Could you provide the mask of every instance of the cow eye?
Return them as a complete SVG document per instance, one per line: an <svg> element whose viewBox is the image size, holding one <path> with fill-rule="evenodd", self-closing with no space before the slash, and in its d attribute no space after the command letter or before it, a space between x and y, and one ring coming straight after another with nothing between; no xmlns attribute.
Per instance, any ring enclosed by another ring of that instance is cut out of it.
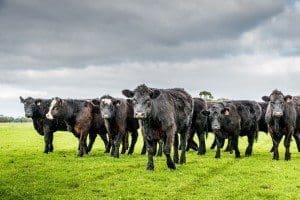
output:
<svg viewBox="0 0 300 200"><path fill-rule="evenodd" d="M133 104L137 104L137 100L135 99L133 99Z"/></svg>

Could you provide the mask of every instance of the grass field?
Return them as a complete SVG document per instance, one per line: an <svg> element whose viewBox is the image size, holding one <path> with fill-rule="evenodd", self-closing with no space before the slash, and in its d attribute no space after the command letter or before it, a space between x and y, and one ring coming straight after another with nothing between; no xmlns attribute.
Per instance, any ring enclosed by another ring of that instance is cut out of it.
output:
<svg viewBox="0 0 300 200"><path fill-rule="evenodd" d="M187 156L187 164L181 166L177 165L177 170L173 171L168 170L165 164L165 158L155 158L155 171L151 172L145 170L147 157L140 155L141 143L141 137L133 156L123 155L118 159L113 158L103 153L103 142L98 138L90 155L79 159L76 155L77 141L72 134L65 132L56 132L54 139L54 152L47 155L42 153L43 149L43 138L36 133L31 124L27 124L0 124L0 199L133 199L268 199L300 199L300 153L297 153L294 141L292 145L292 161L284 161L284 150L281 144L279 161L273 161L269 151L271 144L270 137L260 133L259 141L254 145L254 155L249 158L234 159L234 155L222 152L221 159L214 159L215 151L209 150L205 156L199 156L194 152L189 152ZM240 149L244 154L246 143L246 138L241 138ZM211 142L213 135L209 135L207 147Z"/></svg>

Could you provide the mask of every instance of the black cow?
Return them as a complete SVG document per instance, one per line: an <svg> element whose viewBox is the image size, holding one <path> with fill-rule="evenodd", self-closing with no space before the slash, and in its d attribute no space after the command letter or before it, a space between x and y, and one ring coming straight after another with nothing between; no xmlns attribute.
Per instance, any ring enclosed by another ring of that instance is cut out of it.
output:
<svg viewBox="0 0 300 200"><path fill-rule="evenodd" d="M204 100L201 98L193 98L194 102L194 109L191 127L191 129L187 145L187 151L190 148L197 150L199 155L202 155L206 153L205 134L205 133L207 130L207 116L203 115L202 112L203 110L207 110L207 106L205 100ZM194 142L193 138L195 134L196 132L198 137L199 143L199 148L198 145Z"/></svg>
<svg viewBox="0 0 300 200"><path fill-rule="evenodd" d="M107 131L108 131L110 144L112 145L111 155L118 158L119 156L119 149L121 142L127 139L127 133L130 132L132 136L131 145L129 149L128 154L132 154L134 152L134 148L137 141L138 135L138 129L139 127L138 120L134 118L134 114L132 102L129 98L128 100L122 99L117 99L108 95L105 95L100 98L100 108L102 116L104 120ZM126 153L123 150L122 153Z"/></svg>
<svg viewBox="0 0 300 200"><path fill-rule="evenodd" d="M269 102L268 105L265 117L265 119L268 125L268 129L270 134L272 138L274 151L273 152L273 160L279 160L279 156L278 147L283 136L285 136L284 145L286 149L285 156L285 160L291 160L290 147L291 137L294 133L296 128L296 123L297 113L295 105L291 99L291 95L284 96L282 92L275 89L268 98L268 96L261 97L264 101Z"/></svg>
<svg viewBox="0 0 300 200"><path fill-rule="evenodd" d="M101 116L100 110L95 109L92 103L84 100L65 99L61 99L57 97L52 99L48 113L46 115L47 118L51 120L55 120L57 119L62 120L68 125L68 130L72 132L79 140L79 150L78 155L81 156L88 153L91 149L97 134L100 135L106 147L108 146L108 143L106 134L107 132L104 123L104 121ZM90 135L90 143L87 147L86 140L88 135Z"/></svg>
<svg viewBox="0 0 300 200"><path fill-rule="evenodd" d="M53 120L53 121L46 118L46 113L48 112L51 101L50 99L42 99L29 97L25 99L24 98L20 96L20 100L24 105L25 116L29 118L32 118L34 127L37 132L41 135L44 136L45 147L44 148L44 153L53 152L54 149L53 144L53 133L57 131L66 131L67 127L65 122L61 120Z"/></svg>
<svg viewBox="0 0 300 200"><path fill-rule="evenodd" d="M193 112L193 99L189 94L182 89L177 88L173 89L160 89L150 88L143 84L142 84L133 91L127 90L123 90L122 93L127 97L133 99L134 107L134 112L135 118L141 119L143 120L144 138L147 144L148 156L147 170L154 170L153 156L154 150L154 143L163 138L164 144L163 151L166 156L168 168L173 169L177 168L174 164L178 162L178 148L177 133L181 134L180 140L181 138L182 149L179 163L184 164L186 161L186 157L185 153L186 149L187 137L191 125ZM170 155L172 146L174 145L174 163Z"/></svg>
<svg viewBox="0 0 300 200"><path fill-rule="evenodd" d="M238 148L238 140L241 129L241 118L236 107L233 103L227 102L218 102L211 105L208 110L201 111L204 115L208 116L208 124L210 125L209 130L210 128L215 135L215 139L217 147L217 151L215 157L216 158L220 158L221 154L220 150L224 143L224 141L227 137L231 142L231 144L235 152L235 157L238 158L240 157L240 152Z"/></svg>
<svg viewBox="0 0 300 200"><path fill-rule="evenodd" d="M246 149L245 156L251 156L253 148L254 140L257 139L258 135L258 124L262 114L261 106L256 102L255 101L243 100L237 100L233 101L227 101L230 103L234 104L236 107L239 114L241 118L241 130L239 135L242 136L247 136L248 140L248 146Z"/></svg>
<svg viewBox="0 0 300 200"><path fill-rule="evenodd" d="M296 142L297 146L298 152L300 152L300 96L293 96L293 98L292 99L295 104L295 106L297 113L296 127L294 135L294 138Z"/></svg>

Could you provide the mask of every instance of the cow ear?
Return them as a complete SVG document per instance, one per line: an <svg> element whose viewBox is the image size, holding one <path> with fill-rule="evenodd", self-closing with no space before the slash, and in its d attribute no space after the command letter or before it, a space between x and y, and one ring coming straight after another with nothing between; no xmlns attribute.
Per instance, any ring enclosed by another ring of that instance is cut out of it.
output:
<svg viewBox="0 0 300 200"><path fill-rule="evenodd" d="M25 102L25 100L22 96L18 97L20 98L20 102L23 103Z"/></svg>
<svg viewBox="0 0 300 200"><path fill-rule="evenodd" d="M120 100L114 100L113 103L113 105L118 106L120 106L121 102Z"/></svg>
<svg viewBox="0 0 300 200"><path fill-rule="evenodd" d="M134 92L127 89L123 90L122 89L122 94L127 97L130 98L132 98L134 96Z"/></svg>
<svg viewBox="0 0 300 200"><path fill-rule="evenodd" d="M96 106L100 104L100 100L98 99L92 99L90 102L94 105L92 106Z"/></svg>
<svg viewBox="0 0 300 200"><path fill-rule="evenodd" d="M204 110L200 112L202 113L200 114L203 114L205 116L209 116L210 115L210 111Z"/></svg>
<svg viewBox="0 0 300 200"><path fill-rule="evenodd" d="M269 102L270 100L271 99L267 96L263 96L262 99L264 102Z"/></svg>
<svg viewBox="0 0 300 200"><path fill-rule="evenodd" d="M57 101L59 106L62 106L64 100L60 98L56 97L56 101Z"/></svg>
<svg viewBox="0 0 300 200"><path fill-rule="evenodd" d="M227 107L225 107L225 108L221 110L221 114L228 115L230 114L230 109Z"/></svg>
<svg viewBox="0 0 300 200"><path fill-rule="evenodd" d="M159 90L155 89L155 90L150 92L150 97L151 99L155 99L159 96L161 92Z"/></svg>
<svg viewBox="0 0 300 200"><path fill-rule="evenodd" d="M292 100L292 96L290 95L286 95L284 98L285 101L287 102L291 102Z"/></svg>

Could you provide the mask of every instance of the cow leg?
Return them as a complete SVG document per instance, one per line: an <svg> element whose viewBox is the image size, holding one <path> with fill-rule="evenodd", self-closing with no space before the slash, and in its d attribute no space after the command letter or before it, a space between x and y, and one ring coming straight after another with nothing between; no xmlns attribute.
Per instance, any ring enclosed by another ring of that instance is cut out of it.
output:
<svg viewBox="0 0 300 200"><path fill-rule="evenodd" d="M173 127L168 128L170 129L166 131L166 141L164 145L164 153L166 157L166 162L169 169L176 169L175 163L173 161L170 154L171 152L172 145L174 141L174 138L175 134L178 134L174 131L176 130L175 127L171 126Z"/></svg>
<svg viewBox="0 0 300 200"><path fill-rule="evenodd" d="M293 136L297 145L297 149L299 153L300 151L300 132L295 132L295 134Z"/></svg>
<svg viewBox="0 0 300 200"><path fill-rule="evenodd" d="M44 153L48 154L49 150L50 151L49 147L50 143L50 134L51 136L50 132L45 132L44 135L44 142L45 148L44 149Z"/></svg>
<svg viewBox="0 0 300 200"><path fill-rule="evenodd" d="M180 159L179 163L182 164L186 163L186 150L187 140L186 135L187 137L186 133L181 133L180 138L180 144L181 142L183 149L182 147Z"/></svg>
<svg viewBox="0 0 300 200"><path fill-rule="evenodd" d="M284 145L286 149L285 156L285 160L287 161L291 159L290 147L292 132L288 133L285 137L284 141Z"/></svg>
<svg viewBox="0 0 300 200"><path fill-rule="evenodd" d="M164 141L160 140L158 142L158 149L157 156L161 157L162 156L163 148L163 142Z"/></svg>
<svg viewBox="0 0 300 200"><path fill-rule="evenodd" d="M232 153L232 137L229 137L228 139L228 143L226 148L225 151L225 152L229 152Z"/></svg>
<svg viewBox="0 0 300 200"><path fill-rule="evenodd" d="M206 152L206 148L205 139L204 132L197 131L197 135L199 140L198 155L204 155Z"/></svg>
<svg viewBox="0 0 300 200"><path fill-rule="evenodd" d="M245 156L248 157L252 155L253 146L255 138L255 134L256 136L255 132L248 134L248 145L245 152Z"/></svg>
<svg viewBox="0 0 300 200"><path fill-rule="evenodd" d="M146 145L145 138L143 144L143 145L141 153L141 155L145 155L147 150Z"/></svg>
<svg viewBox="0 0 300 200"><path fill-rule="evenodd" d="M195 132L193 131L191 131L188 136L188 141L186 151L189 151L190 148L196 151L198 150L198 146L193 139L194 137Z"/></svg>
<svg viewBox="0 0 300 200"><path fill-rule="evenodd" d="M283 136L284 135L276 136L275 137L274 133L271 133L271 137L272 137L274 152L273 150L273 160L279 160L279 154L278 147Z"/></svg>
<svg viewBox="0 0 300 200"><path fill-rule="evenodd" d="M135 146L137 141L138 135L138 134L137 130L133 130L131 134L132 140L131 139L131 143L128 153L129 155L133 153L134 151Z"/></svg>
<svg viewBox="0 0 300 200"><path fill-rule="evenodd" d="M105 132L104 134L102 133L97 134L100 136L104 144L105 148L107 147L108 143L107 135Z"/></svg>
<svg viewBox="0 0 300 200"><path fill-rule="evenodd" d="M82 132L80 135L79 142L79 149L78 156L82 157L84 154L87 154L87 148L86 143L87 135L89 134L85 133Z"/></svg>
<svg viewBox="0 0 300 200"><path fill-rule="evenodd" d="M210 149L214 149L215 148L217 144L216 142L216 138L215 136L213 143L211 145Z"/></svg>
<svg viewBox="0 0 300 200"><path fill-rule="evenodd" d="M121 143L124 138L123 137L126 133L122 131L119 131L119 132L114 141L114 149L115 147L113 155L115 158L119 158L119 148Z"/></svg>
<svg viewBox="0 0 300 200"><path fill-rule="evenodd" d="M53 152L54 149L53 144L53 133L52 131L49 135L49 152Z"/></svg>
<svg viewBox="0 0 300 200"><path fill-rule="evenodd" d="M125 154L128 149L129 144L128 143L128 136L129 138L127 130L124 136L123 135L122 145L122 149L121 154Z"/></svg>
<svg viewBox="0 0 300 200"><path fill-rule="evenodd" d="M88 154L90 152L92 148L94 143L97 136L98 135L94 133L90 133L89 136L89 143L87 149Z"/></svg>
<svg viewBox="0 0 300 200"><path fill-rule="evenodd" d="M239 139L239 134L238 132L234 134L232 138L232 145L235 152L235 156L236 158L240 158L240 152L238 147Z"/></svg>
<svg viewBox="0 0 300 200"><path fill-rule="evenodd" d="M154 147L153 142L155 141L151 141L147 139L145 141L147 150L148 152L148 159L147 166L147 170L154 170L154 164L153 160L154 152Z"/></svg>
<svg viewBox="0 0 300 200"><path fill-rule="evenodd" d="M216 143L217 149L215 156L215 158L220 158L221 156L221 146L222 146L218 136L215 136L215 141L214 142Z"/></svg>
<svg viewBox="0 0 300 200"><path fill-rule="evenodd" d="M174 150L173 148L174 153L173 157L174 163L179 163L179 156L178 150L179 146L178 148L179 143L178 145L179 141L178 138L179 137L177 133L175 133L174 138L173 146ZM179 144L182 145L182 143ZM182 149L183 151L183 148Z"/></svg>

